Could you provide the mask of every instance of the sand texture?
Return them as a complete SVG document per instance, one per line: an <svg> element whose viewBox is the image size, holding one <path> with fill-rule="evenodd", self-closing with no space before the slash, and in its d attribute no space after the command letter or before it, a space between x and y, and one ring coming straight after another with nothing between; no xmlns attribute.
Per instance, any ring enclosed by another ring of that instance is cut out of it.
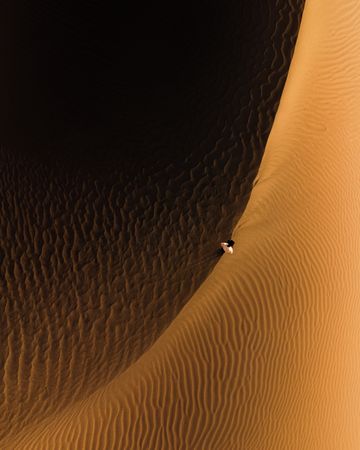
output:
<svg viewBox="0 0 360 450"><path fill-rule="evenodd" d="M273 2L268 39L259 39L258 45L269 45L280 65L264 63L262 80L250 76L236 107L230 102L240 90L235 84L220 99L231 109L212 122L211 105L207 104L209 132L198 147L192 141L187 158L169 161L156 150L144 165L119 169L116 157L102 170L72 169L63 161L53 162L23 156L20 146L15 155L3 150L2 181L2 266L4 270L2 310L3 382L1 391L2 449L357 449L360 445L360 355L359 351L360 243L358 238L360 178L359 134L360 82L360 15L356 1L307 0L290 71L258 174L254 178L290 58L302 3ZM234 256L217 259L213 253L219 234L231 232L237 246ZM239 223L235 223L244 209L253 180L252 194ZM255 129L238 111L255 120ZM159 125L162 115L151 118ZM181 121L178 130L187 129Z"/></svg>
<svg viewBox="0 0 360 450"><path fill-rule="evenodd" d="M76 88L58 83L53 88L58 94L44 92L41 87L50 81L41 77L52 73L54 43L41 40L37 47L20 33L14 37L15 53L19 55L16 90L12 93L10 80L8 96L13 95L17 108L10 104L2 135L7 148L1 150L1 309L1 448L13 448L20 431L36 437L34 426L81 401L119 375L150 347L172 321L219 260L215 251L220 239L229 235L247 201L284 84L300 20L303 2L267 2L262 14L250 1L247 8L234 2L228 15L216 24L226 36L210 54L201 54L204 73L199 69L191 83L177 84L154 100L149 87L132 91L131 102L126 102L113 74L115 62L110 61L109 79L93 74L92 97L99 111L111 111L104 120L98 116L86 126L77 120L90 106L81 93L75 99L67 93L81 88L75 79ZM92 50L82 44L84 39L71 21L63 25L65 13L44 3L39 9L26 7L17 17L24 29L39 34L44 22L52 39L50 27L62 33L62 45L70 30L80 42L79 59ZM22 52L45 57L44 73L20 58ZM111 102L120 101L119 113L111 109L110 99L96 100L98 82L102 87L106 80ZM95 54L95 62L100 65L105 61ZM115 435L115 446L123 448ZM74 60L64 59L70 68ZM81 444L65 442L64 447ZM91 442L83 448L96 448ZM98 448L106 448L110 444L102 443ZM128 114L122 118L123 107ZM40 101L41 108L33 108Z"/></svg>

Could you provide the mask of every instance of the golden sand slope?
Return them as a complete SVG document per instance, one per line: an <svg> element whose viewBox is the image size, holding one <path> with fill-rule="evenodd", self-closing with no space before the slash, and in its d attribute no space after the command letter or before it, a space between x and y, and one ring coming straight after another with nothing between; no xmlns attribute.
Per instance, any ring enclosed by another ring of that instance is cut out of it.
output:
<svg viewBox="0 0 360 450"><path fill-rule="evenodd" d="M360 13L357 1L308 0L291 71L255 187L246 211L236 229L237 253L232 257L224 258L173 323L149 351L125 373L81 403L26 434L15 448L52 449L282 449L358 449L360 445L360 332L360 241L358 233L360 222L360 158L358 150L360 143Z"/></svg>
<svg viewBox="0 0 360 450"><path fill-rule="evenodd" d="M254 1L229 1L224 9L232 12L219 27L224 27L224 41L219 40L218 49L204 61L202 72L162 100L161 92L153 103L136 102L125 123L134 122L128 134L116 113L110 125L104 120L83 134L62 136L61 116L77 127L77 109L70 111L72 95L59 96L56 89L52 93L47 57L42 72L35 64L36 83L28 79L29 51L25 41L29 24L37 31L38 20L55 22L59 31L86 41L71 16L67 23L66 4L51 0L32 3L20 2L14 6L25 31L8 30L16 36L19 64L26 86L31 85L30 102L19 79L15 77L17 103L5 106L20 113L8 134L9 151L0 150L0 307L0 448L12 448L11 438L23 430L87 397L126 369L153 343L171 322L218 261L215 251L219 241L229 235L247 200L280 97L301 15L303 0L267 0L259 12ZM34 126L35 144L47 143L49 128L55 125L58 153L49 145L48 158L34 151L26 156L10 132L28 144L21 117L29 130ZM115 104L121 112L123 99L118 95L116 78L110 69L109 79L103 78L111 95L111 104L101 103L98 113L111 115ZM90 65L107 73L96 53ZM44 102L48 95L55 100L48 110ZM93 93L81 91L91 104ZM83 52L92 54L92 48L81 45ZM50 43L40 40L55 55ZM45 94L39 87L44 76ZM0 129L1 139L8 130ZM61 111L62 102L69 108ZM97 9L93 0L90 8Z"/></svg>

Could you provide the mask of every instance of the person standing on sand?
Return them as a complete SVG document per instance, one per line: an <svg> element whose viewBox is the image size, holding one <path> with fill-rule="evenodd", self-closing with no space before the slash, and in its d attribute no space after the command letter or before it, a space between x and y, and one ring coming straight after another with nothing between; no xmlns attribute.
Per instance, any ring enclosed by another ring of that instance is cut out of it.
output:
<svg viewBox="0 0 360 450"><path fill-rule="evenodd" d="M234 253L233 247L235 243L233 240L228 240L227 242L223 242L220 244L223 251L223 253L232 254Z"/></svg>

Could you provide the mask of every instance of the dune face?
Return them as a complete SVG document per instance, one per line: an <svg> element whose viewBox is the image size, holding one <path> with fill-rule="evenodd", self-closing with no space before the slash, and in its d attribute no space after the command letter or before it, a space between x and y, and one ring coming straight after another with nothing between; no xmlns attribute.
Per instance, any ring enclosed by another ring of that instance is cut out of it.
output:
<svg viewBox="0 0 360 450"><path fill-rule="evenodd" d="M251 343L257 332L254 327L253 292L238 294L239 284L253 268L243 254L244 235L239 232L239 260L222 261L179 317L182 308L220 260L215 252L219 241L228 237L245 207L282 92L301 17L303 1L270 1L266 2L230 2L222 8L211 2L201 2L189 13L183 9L168 21L160 6L137 15L135 11L104 11L99 3L81 1L69 10L57 2L7 3L7 26L2 29L9 39L3 73L1 123L1 271L1 448L107 448L242 448L243 443L259 442L253 436L256 420L248 422L253 406L244 406L254 391L261 397L261 362L268 347ZM248 260L258 247L256 225L249 226ZM249 310L243 319L234 299L239 296ZM265 213L255 207L254 215L246 214L249 223ZM250 346L260 346L260 356L253 358ZM147 351L170 324L151 353ZM268 344L281 343L281 333ZM232 273L234 261L240 277ZM229 326L229 308L234 315ZM259 416L266 418L266 407Z"/></svg>
<svg viewBox="0 0 360 450"><path fill-rule="evenodd" d="M228 258L223 258L171 325L148 352L125 372L74 409L41 428L43 439L33 441L58 444L74 435L79 446L99 449L105 441L108 448L357 449L360 444L360 361L359 344L360 244L358 233L360 218L358 203L360 189L359 124L357 120L360 102L359 8L357 2L307 0L289 76L249 203L233 234L240 250ZM57 426L59 418L65 426Z"/></svg>

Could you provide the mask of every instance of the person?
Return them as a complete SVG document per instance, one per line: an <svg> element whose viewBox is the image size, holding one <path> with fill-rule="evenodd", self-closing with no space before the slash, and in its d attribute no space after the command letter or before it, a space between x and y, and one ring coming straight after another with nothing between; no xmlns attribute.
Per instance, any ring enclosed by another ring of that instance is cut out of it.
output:
<svg viewBox="0 0 360 450"><path fill-rule="evenodd" d="M224 253L231 254L235 253L234 252L233 247L235 243L233 240L228 240L225 242L223 242L220 244L222 249Z"/></svg>

